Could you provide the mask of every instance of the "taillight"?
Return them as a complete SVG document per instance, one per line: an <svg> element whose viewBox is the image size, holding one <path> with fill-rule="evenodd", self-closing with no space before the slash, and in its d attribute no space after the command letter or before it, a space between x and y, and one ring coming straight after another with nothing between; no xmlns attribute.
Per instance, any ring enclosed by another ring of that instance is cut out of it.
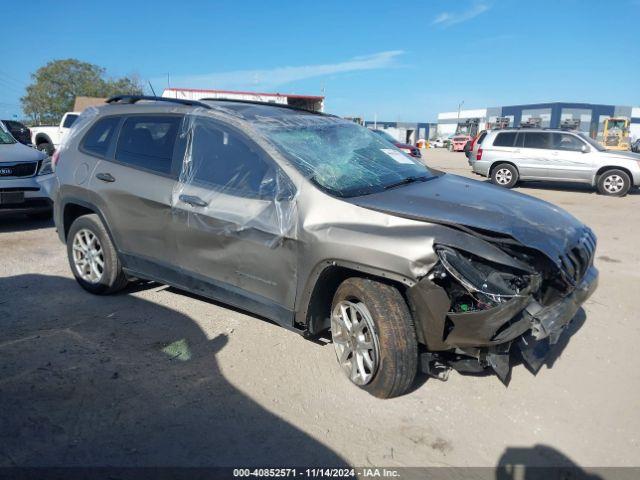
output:
<svg viewBox="0 0 640 480"><path fill-rule="evenodd" d="M482 155L483 151L482 148L479 148L476 155L476 160L479 161L482 159Z"/></svg>
<svg viewBox="0 0 640 480"><path fill-rule="evenodd" d="M52 158L52 167L55 169L59 161L59 154L60 156L59 150L57 150L53 153Z"/></svg>

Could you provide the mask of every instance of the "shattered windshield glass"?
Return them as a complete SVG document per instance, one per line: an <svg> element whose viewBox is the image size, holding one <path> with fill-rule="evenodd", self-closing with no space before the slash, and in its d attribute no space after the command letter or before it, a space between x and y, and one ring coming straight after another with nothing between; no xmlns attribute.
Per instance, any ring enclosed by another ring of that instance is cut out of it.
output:
<svg viewBox="0 0 640 480"><path fill-rule="evenodd" d="M294 166L318 186L331 194L342 197L350 197L369 194L416 181L424 181L435 176L425 165L408 156L375 133L356 124L331 117L303 117L305 121L277 122L270 124L260 124L260 128L268 139L292 162Z"/></svg>

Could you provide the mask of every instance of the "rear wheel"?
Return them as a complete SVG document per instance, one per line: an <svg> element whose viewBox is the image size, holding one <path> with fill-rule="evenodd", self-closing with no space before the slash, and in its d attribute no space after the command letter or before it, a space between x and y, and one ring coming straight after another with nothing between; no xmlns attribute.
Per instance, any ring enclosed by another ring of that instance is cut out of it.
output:
<svg viewBox="0 0 640 480"><path fill-rule="evenodd" d="M37 145L37 149L41 151L49 156L52 156L55 150L55 148L52 143L46 142L44 142Z"/></svg>
<svg viewBox="0 0 640 480"><path fill-rule="evenodd" d="M519 178L519 174L517 168L511 164L503 163L499 164L492 169L491 176L491 181L495 184L507 188L513 188L517 183Z"/></svg>
<svg viewBox="0 0 640 480"><path fill-rule="evenodd" d="M405 300L397 289L389 285L363 278L351 278L344 281L337 290L332 304L331 327L332 337L338 361L345 374L356 385L378 398L389 398L404 394L414 381L417 371L418 355L416 335L413 321Z"/></svg>
<svg viewBox="0 0 640 480"><path fill-rule="evenodd" d="M86 290L95 294L106 294L113 293L125 287L128 282L121 265L116 251L106 230L99 217L95 213L78 217L71 226L67 236L67 253L72 272L80 285Z"/></svg>
<svg viewBox="0 0 640 480"><path fill-rule="evenodd" d="M621 170L613 169L604 172L598 179L597 186L599 193L604 195L621 197L627 194L631 187L631 182L628 174Z"/></svg>

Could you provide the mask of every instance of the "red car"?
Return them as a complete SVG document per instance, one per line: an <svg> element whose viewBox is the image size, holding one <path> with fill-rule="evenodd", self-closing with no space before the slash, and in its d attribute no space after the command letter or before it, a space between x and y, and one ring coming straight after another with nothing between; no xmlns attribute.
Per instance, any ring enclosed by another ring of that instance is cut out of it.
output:
<svg viewBox="0 0 640 480"><path fill-rule="evenodd" d="M421 154L420 149L415 146L399 142L389 134L385 131L381 130L372 129L373 132L379 135L389 142L396 146L398 148L402 150L409 155L415 158L421 158Z"/></svg>
<svg viewBox="0 0 640 480"><path fill-rule="evenodd" d="M451 139L450 146L450 151L459 152L463 152L464 148L468 141L472 140L472 137L468 135L456 135Z"/></svg>

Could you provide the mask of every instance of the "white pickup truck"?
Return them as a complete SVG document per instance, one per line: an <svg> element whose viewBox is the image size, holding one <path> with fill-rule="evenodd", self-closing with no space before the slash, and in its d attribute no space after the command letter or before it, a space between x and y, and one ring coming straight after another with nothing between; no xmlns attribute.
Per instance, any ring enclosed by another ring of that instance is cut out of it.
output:
<svg viewBox="0 0 640 480"><path fill-rule="evenodd" d="M66 112L62 118L58 126L37 126L31 127L32 136L31 140L38 150L42 151L51 156L59 146L63 137L68 131L80 114L80 112Z"/></svg>

